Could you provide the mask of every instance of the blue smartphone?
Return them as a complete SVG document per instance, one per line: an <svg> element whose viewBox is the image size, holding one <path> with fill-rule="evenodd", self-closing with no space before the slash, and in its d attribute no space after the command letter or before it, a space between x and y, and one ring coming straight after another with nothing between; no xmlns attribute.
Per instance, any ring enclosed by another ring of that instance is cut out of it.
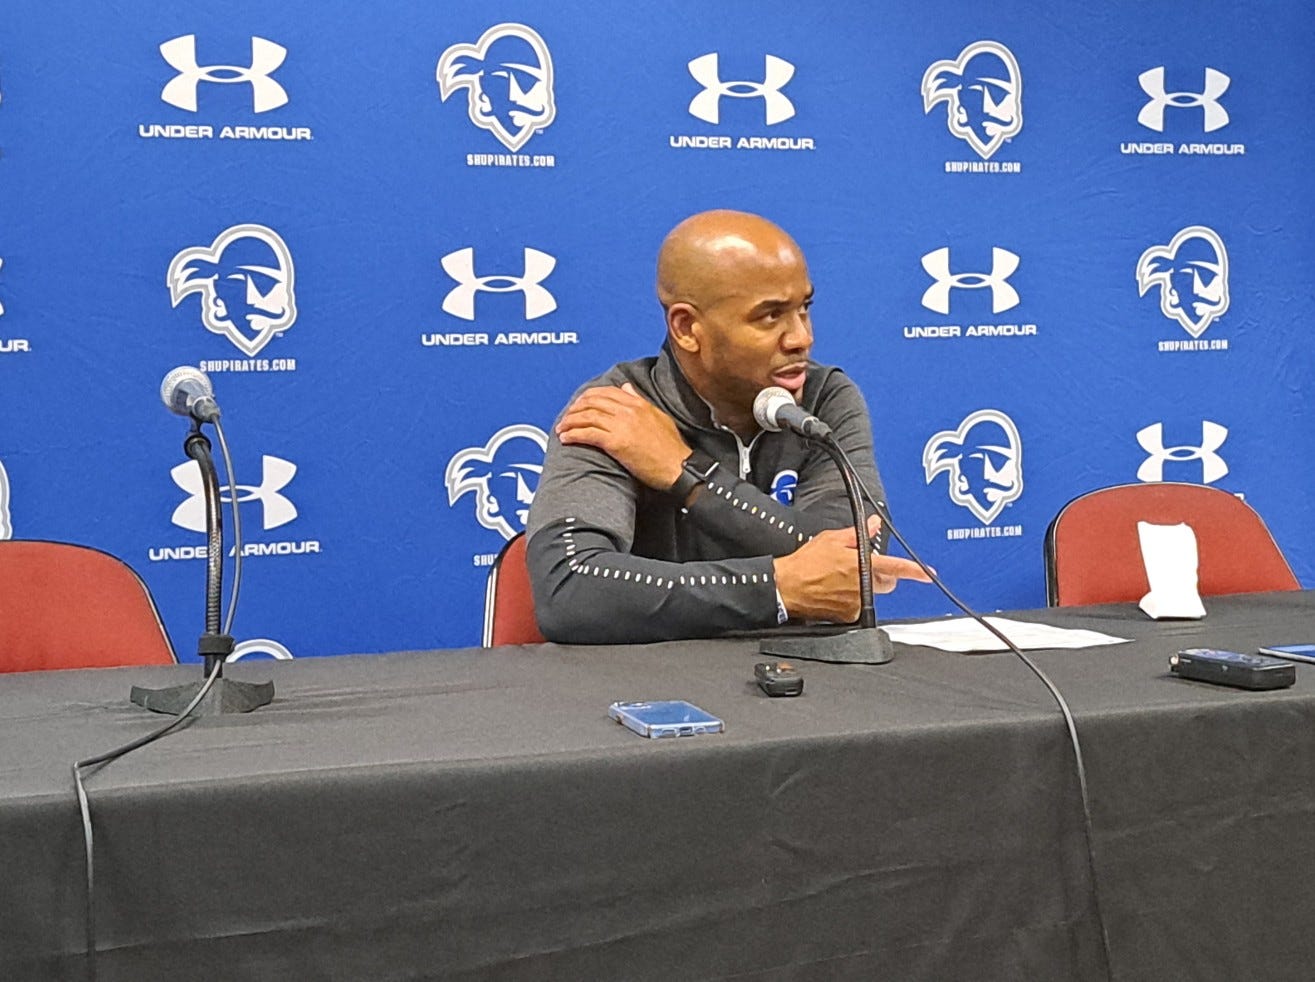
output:
<svg viewBox="0 0 1315 982"><path fill-rule="evenodd" d="M649 738L684 736L723 732L725 727L722 720L684 700L666 700L642 702L614 702L608 709L609 717L639 734Z"/></svg>
<svg viewBox="0 0 1315 982"><path fill-rule="evenodd" d="M1272 645L1258 648L1258 653L1293 661L1315 663L1315 644L1291 644L1289 645Z"/></svg>

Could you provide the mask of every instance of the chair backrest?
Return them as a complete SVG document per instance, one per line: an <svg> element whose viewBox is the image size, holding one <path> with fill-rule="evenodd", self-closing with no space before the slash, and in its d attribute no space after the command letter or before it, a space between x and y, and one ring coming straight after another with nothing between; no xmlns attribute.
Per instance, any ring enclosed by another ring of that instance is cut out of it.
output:
<svg viewBox="0 0 1315 982"><path fill-rule="evenodd" d="M522 644L544 643L545 639L539 630L535 617L530 578L526 558L527 539L524 533L519 533L508 541L495 560L489 574L486 588L483 645L487 647Z"/></svg>
<svg viewBox="0 0 1315 982"><path fill-rule="evenodd" d="M1159 525L1188 524L1195 534L1198 548L1198 588L1200 595L1296 590L1302 587L1265 524L1256 511L1235 495L1204 485L1163 482L1113 486L1081 495L1062 508L1047 530L1044 546L1048 605L1069 606L1140 600L1149 589L1137 529L1138 520Z"/></svg>
<svg viewBox="0 0 1315 982"><path fill-rule="evenodd" d="M116 557L86 546L38 540L4 540L0 542L0 672L175 663L174 651L148 590L136 572Z"/></svg>

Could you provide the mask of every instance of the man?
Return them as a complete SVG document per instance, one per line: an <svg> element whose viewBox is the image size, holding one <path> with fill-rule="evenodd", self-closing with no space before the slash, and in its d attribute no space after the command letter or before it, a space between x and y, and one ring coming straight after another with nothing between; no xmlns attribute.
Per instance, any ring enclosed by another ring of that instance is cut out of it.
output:
<svg viewBox="0 0 1315 982"><path fill-rule="evenodd" d="M529 520L528 558L540 628L548 639L576 643L639 642L714 635L728 630L770 627L789 618L853 622L859 611L855 533L841 478L827 454L791 432L760 432L752 413L753 400L764 386L785 387L802 407L829 424L867 486L881 500L867 412L857 388L840 371L810 362L812 286L801 250L784 231L761 217L729 210L695 214L672 230L660 248L656 288L666 314L667 339L659 356L619 365L579 390L556 424ZM874 555L874 590L889 592L901 576L927 581L911 560Z"/></svg>

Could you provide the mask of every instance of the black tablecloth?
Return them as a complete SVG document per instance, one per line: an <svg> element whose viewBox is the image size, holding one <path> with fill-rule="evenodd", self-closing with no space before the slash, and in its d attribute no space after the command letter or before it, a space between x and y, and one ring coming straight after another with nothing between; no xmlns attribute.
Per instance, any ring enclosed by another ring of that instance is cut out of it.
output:
<svg viewBox="0 0 1315 982"><path fill-rule="evenodd" d="M204 719L97 772L88 781L95 825L100 980L210 979L807 980L1100 979L1105 977L1072 750L1059 711L1040 682L1011 654L965 656L902 646L888 666L804 665L805 696L769 700L751 683L756 643L740 640L615 647L538 646L234 664L230 677L275 680L276 702L247 716ZM1033 655L1070 701L1083 744L1094 817L1096 876L1117 979L1308 980L1315 971L1315 668L1301 666L1293 689L1258 694L1168 678L1167 657L1180 647L1204 644L1252 652L1259 644L1315 640L1315 594L1299 593L1208 599L1204 622L1150 622L1129 605L1014 615L1130 637L1132 644ZM0 675L0 980L83 978L83 854L70 763L132 739L162 722L126 701L131 684L157 686L198 677L198 666ZM606 718L612 700L686 698L727 721L723 735L647 741Z"/></svg>

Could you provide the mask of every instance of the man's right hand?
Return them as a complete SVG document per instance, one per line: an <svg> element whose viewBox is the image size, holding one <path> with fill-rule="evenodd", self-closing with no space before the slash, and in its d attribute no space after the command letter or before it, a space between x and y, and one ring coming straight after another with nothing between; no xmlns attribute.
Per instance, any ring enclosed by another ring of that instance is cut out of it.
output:
<svg viewBox="0 0 1315 982"><path fill-rule="evenodd" d="M655 490L664 491L674 484L690 451L670 416L639 394L630 382L619 387L605 386L587 389L564 412L556 427L557 436L564 445L585 444L602 450L623 466L637 480Z"/></svg>
<svg viewBox="0 0 1315 982"><path fill-rule="evenodd" d="M791 554L774 560L776 587L791 618L849 623L858 619L861 605L858 584L858 555L854 529L824 530ZM890 593L900 579L932 582L917 563L905 558L873 554L872 559L873 593Z"/></svg>

